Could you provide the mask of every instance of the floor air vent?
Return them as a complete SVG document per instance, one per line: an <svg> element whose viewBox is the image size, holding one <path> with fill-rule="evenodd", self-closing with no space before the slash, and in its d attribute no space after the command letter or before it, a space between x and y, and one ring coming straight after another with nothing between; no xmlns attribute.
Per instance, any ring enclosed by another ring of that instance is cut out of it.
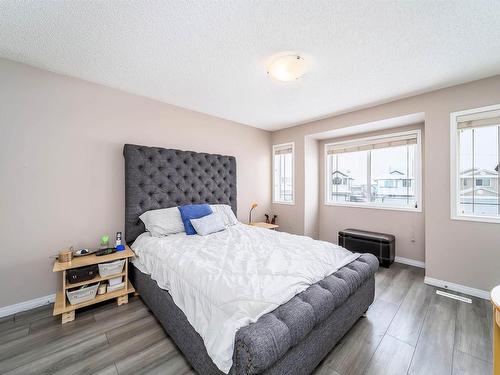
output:
<svg viewBox="0 0 500 375"><path fill-rule="evenodd" d="M469 298L446 292L439 290L438 291L437 289L436 294L449 298L461 301L467 303L471 304L472 302L473 301Z"/></svg>

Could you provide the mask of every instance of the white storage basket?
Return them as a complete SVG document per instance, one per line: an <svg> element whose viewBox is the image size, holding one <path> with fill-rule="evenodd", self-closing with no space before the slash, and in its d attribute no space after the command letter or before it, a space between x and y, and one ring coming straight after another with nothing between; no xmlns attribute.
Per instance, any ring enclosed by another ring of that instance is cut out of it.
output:
<svg viewBox="0 0 500 375"><path fill-rule="evenodd" d="M122 289L125 287L125 282L124 282L111 286L108 285L107 290L109 292L113 292L117 290Z"/></svg>
<svg viewBox="0 0 500 375"><path fill-rule="evenodd" d="M109 286L113 286L122 283L123 279L123 277L122 276L118 276L110 279L108 281Z"/></svg>
<svg viewBox="0 0 500 375"><path fill-rule="evenodd" d="M121 273L123 269L123 267L125 263L125 259L121 259L113 262L105 263L98 264L99 270L99 275L102 277L106 277Z"/></svg>
<svg viewBox="0 0 500 375"><path fill-rule="evenodd" d="M71 305L79 304L85 302L89 301L95 298L99 284L99 283L84 288L73 290L67 290L66 293L69 301Z"/></svg>

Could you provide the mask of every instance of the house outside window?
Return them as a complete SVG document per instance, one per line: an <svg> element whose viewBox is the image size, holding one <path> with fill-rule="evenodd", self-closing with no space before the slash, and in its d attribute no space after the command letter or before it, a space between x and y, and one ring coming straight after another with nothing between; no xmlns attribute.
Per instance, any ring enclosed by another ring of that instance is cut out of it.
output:
<svg viewBox="0 0 500 375"><path fill-rule="evenodd" d="M325 144L325 174L326 189L325 204L332 205L358 206L417 211L421 211L420 196L421 187L420 141L421 133L419 129L407 132L395 133L382 136L358 139L351 141Z"/></svg>
<svg viewBox="0 0 500 375"><path fill-rule="evenodd" d="M499 174L500 158L500 104L476 109L451 113L450 117L451 163L451 219L491 222L500 222L500 193L499 184L500 178Z"/></svg>

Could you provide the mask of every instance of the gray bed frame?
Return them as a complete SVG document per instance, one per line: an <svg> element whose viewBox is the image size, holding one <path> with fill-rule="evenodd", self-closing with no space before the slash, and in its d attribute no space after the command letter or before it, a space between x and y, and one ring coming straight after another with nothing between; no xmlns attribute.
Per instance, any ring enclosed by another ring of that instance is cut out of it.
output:
<svg viewBox="0 0 500 375"><path fill-rule="evenodd" d="M373 302L375 286L374 275L378 267L378 261L372 254L364 254L355 261L310 287L270 313L264 315L256 322L242 328L236 333L231 374L310 374L341 338L363 314ZM229 204L236 215L236 162L235 157L126 144L124 148L125 166L125 240L130 245L145 229L138 217L145 211L192 203ZM184 314L176 305L167 291L159 288L155 281L134 267L130 267L130 276L134 286L142 298L197 372L202 375L223 374L212 361L207 352L202 339L190 324Z"/></svg>

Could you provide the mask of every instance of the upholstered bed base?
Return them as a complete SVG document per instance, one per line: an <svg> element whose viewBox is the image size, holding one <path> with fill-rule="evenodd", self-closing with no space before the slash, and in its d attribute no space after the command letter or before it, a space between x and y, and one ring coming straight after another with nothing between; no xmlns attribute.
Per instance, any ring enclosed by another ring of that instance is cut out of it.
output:
<svg viewBox="0 0 500 375"><path fill-rule="evenodd" d="M254 323L242 328L236 333L232 367L230 371L231 375L272 374L309 374L338 341L368 308L374 299L374 274L378 267L378 261L373 255L365 254L355 261L310 287L270 313L264 315ZM237 194L236 187L236 162L235 157L128 144L124 146L125 170L125 240L130 245L145 229L138 216L149 210L171 207L192 203L229 204L236 215ZM201 375L222 374L208 355L202 339L190 324L182 311L176 306L168 292L158 287L155 281L131 266L130 276L136 289L197 372Z"/></svg>
<svg viewBox="0 0 500 375"><path fill-rule="evenodd" d="M264 315L256 322L240 329L236 334L233 358L233 366L229 373L235 375L246 374L310 374L323 358L362 315L373 302L375 289L374 274L378 268L378 260L370 254L364 254L357 260L310 287L270 313ZM184 314L176 305L168 292L158 287L155 281L132 266L130 276L136 290L198 373L204 375L223 374L215 365L207 353L202 339L190 324Z"/></svg>

